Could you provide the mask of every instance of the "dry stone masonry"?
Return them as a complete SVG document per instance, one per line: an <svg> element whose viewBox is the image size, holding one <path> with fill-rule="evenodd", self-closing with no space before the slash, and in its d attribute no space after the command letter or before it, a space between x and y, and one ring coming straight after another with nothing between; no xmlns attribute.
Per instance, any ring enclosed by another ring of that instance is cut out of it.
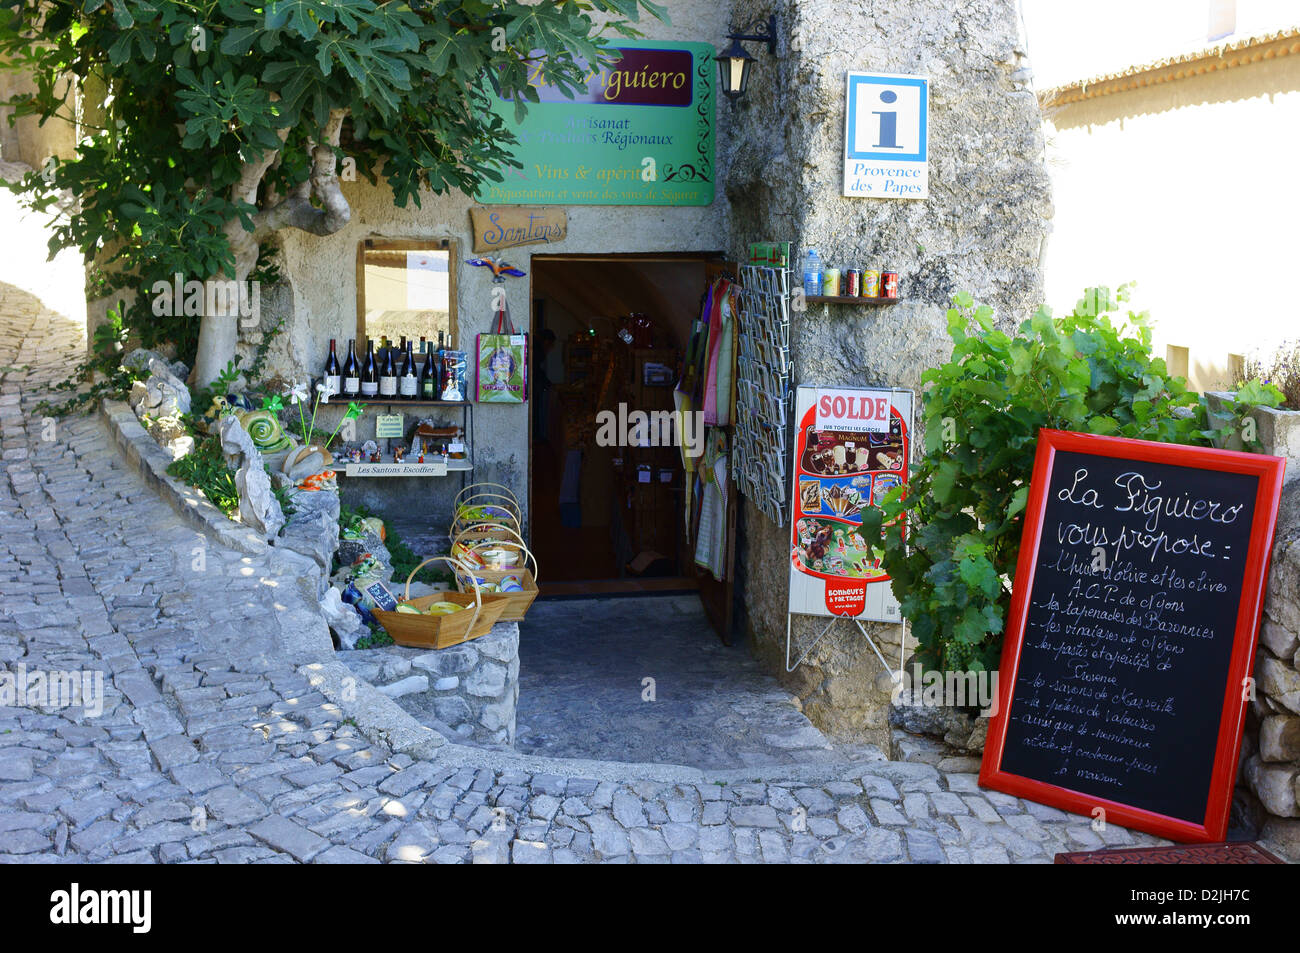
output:
<svg viewBox="0 0 1300 953"><path fill-rule="evenodd" d="M1300 858L1300 637L1300 482L1288 482L1279 514L1278 533L1273 552L1254 676L1254 692L1243 752L1242 778L1258 799L1264 832L1295 858Z"/></svg>
<svg viewBox="0 0 1300 953"><path fill-rule="evenodd" d="M506 748L514 745L516 730L516 713L519 694L519 626L515 622L497 623L487 635L444 649L433 651L395 646L341 653L339 657L355 674L375 685L423 724L430 726L450 740Z"/></svg>

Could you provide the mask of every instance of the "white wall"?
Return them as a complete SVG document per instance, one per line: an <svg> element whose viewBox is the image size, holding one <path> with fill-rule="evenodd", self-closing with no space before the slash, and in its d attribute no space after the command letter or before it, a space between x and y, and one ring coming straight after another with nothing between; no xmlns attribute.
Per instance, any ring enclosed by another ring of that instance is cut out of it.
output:
<svg viewBox="0 0 1300 953"><path fill-rule="evenodd" d="M1228 383L1229 355L1274 347L1285 337L1300 334L1300 311L1293 291L1300 201L1296 156L1300 153L1300 56L1289 57L1085 101L1048 113L1048 162L1056 213L1047 249L1045 285L1048 302L1059 312L1069 309L1085 286L1136 281L1135 310L1149 309L1156 322L1156 355L1165 356L1169 344L1190 349L1189 379L1199 390Z"/></svg>

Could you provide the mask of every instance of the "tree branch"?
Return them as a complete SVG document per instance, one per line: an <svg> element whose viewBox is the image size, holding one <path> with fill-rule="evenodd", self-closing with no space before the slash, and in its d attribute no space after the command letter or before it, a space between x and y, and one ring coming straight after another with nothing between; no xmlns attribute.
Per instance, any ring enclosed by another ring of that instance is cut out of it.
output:
<svg viewBox="0 0 1300 953"><path fill-rule="evenodd" d="M342 192L337 174L335 148L339 145L343 122L347 114L345 109L331 110L328 122L323 130L323 141L311 144L312 169L309 179L295 187L285 199L254 216L258 234L286 227L292 227L320 236L330 235L342 229L350 219L350 207ZM312 204L313 197L320 203L320 208Z"/></svg>

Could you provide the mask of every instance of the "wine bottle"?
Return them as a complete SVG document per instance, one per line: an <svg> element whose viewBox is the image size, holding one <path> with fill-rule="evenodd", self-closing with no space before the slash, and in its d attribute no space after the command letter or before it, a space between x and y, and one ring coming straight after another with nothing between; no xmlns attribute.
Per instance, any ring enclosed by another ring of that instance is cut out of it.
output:
<svg viewBox="0 0 1300 953"><path fill-rule="evenodd" d="M405 351L402 363L399 385L400 397L409 400L417 400L420 396L419 370L413 352L413 344L408 339L405 344Z"/></svg>
<svg viewBox="0 0 1300 953"><path fill-rule="evenodd" d="M379 384L378 366L375 358L374 343L373 339L367 339L367 352L362 371L360 383L360 392L363 397L372 398L378 396Z"/></svg>
<svg viewBox="0 0 1300 953"><path fill-rule="evenodd" d="M427 337L421 335L420 340L419 354L422 358L427 353L428 349Z"/></svg>
<svg viewBox="0 0 1300 953"><path fill-rule="evenodd" d="M397 374L392 355L391 347L384 354L381 360L379 374L379 397L397 397Z"/></svg>
<svg viewBox="0 0 1300 953"><path fill-rule="evenodd" d="M342 371L342 394L348 398L360 396L360 366L355 354L355 339L349 339L348 352Z"/></svg>
<svg viewBox="0 0 1300 953"><path fill-rule="evenodd" d="M421 392L423 399L431 401L437 399L438 385L438 375L434 358L434 354L431 349L426 352L422 371Z"/></svg>
<svg viewBox="0 0 1300 953"><path fill-rule="evenodd" d="M323 374L324 380L323 382L331 397L342 393L342 370L336 354L336 339L329 339L329 353L324 368Z"/></svg>

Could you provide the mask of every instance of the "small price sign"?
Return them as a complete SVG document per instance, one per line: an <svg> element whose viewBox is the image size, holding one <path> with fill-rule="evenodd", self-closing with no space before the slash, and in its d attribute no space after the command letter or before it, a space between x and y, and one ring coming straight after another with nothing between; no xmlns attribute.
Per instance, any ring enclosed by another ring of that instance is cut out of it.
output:
<svg viewBox="0 0 1300 953"><path fill-rule="evenodd" d="M376 416L376 439L393 438L402 438L404 431L404 419L402 414L384 414Z"/></svg>

